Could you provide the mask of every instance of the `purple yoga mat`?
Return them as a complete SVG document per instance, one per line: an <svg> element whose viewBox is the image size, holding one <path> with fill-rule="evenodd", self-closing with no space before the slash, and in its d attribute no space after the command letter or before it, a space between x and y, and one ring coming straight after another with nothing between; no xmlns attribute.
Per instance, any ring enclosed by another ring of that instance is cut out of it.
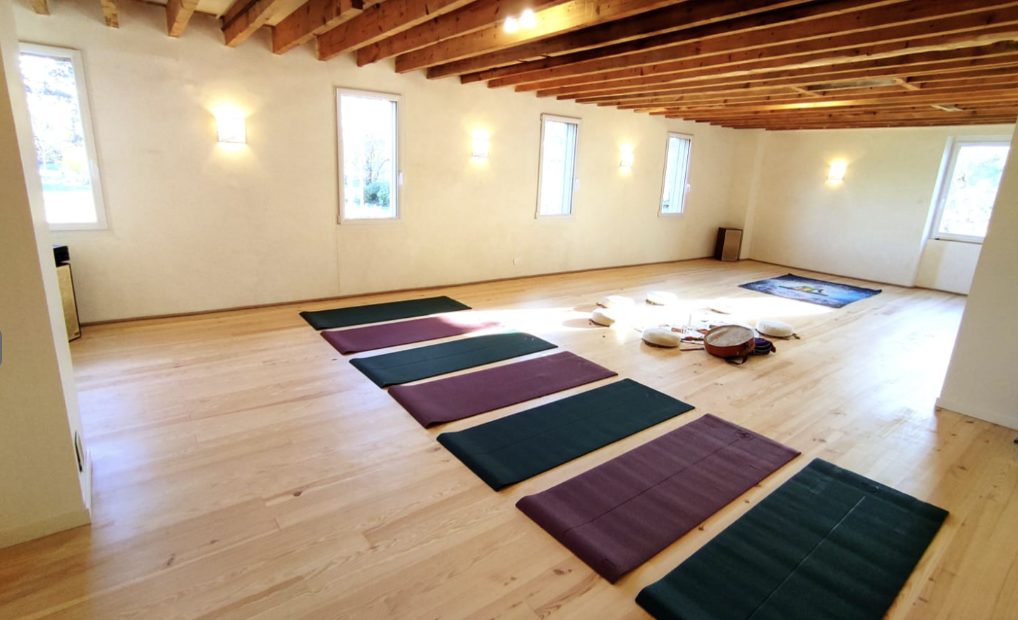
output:
<svg viewBox="0 0 1018 620"><path fill-rule="evenodd" d="M663 549L795 457L799 452L709 414L541 493L523 497L516 506L607 580L612 583Z"/></svg>
<svg viewBox="0 0 1018 620"><path fill-rule="evenodd" d="M470 320L463 317L451 317L435 316L378 325L349 329L320 332L323 338L343 354L347 354L454 336L497 326L497 322L490 321Z"/></svg>
<svg viewBox="0 0 1018 620"><path fill-rule="evenodd" d="M570 352L562 352L529 360L415 385L401 385L390 388L389 393L424 427L460 419L543 396L616 375L616 373Z"/></svg>

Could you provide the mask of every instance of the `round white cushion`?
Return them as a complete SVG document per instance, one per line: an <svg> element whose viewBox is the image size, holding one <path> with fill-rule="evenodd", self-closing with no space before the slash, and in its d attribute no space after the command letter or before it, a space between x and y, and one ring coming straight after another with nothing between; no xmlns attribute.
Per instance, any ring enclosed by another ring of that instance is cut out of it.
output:
<svg viewBox="0 0 1018 620"><path fill-rule="evenodd" d="M649 303L655 305L671 305L677 303L678 297L673 293L662 291L651 291L647 293L646 300Z"/></svg>
<svg viewBox="0 0 1018 620"><path fill-rule="evenodd" d="M597 305L607 308L631 307L635 305L635 303L631 298L618 295L609 295L598 300Z"/></svg>
<svg viewBox="0 0 1018 620"><path fill-rule="evenodd" d="M781 321L770 319L762 319L756 322L756 330L763 335L782 338L791 337L794 333L794 328L790 325Z"/></svg>
<svg viewBox="0 0 1018 620"><path fill-rule="evenodd" d="M664 347L678 347L680 342L680 334L673 332L670 328L664 327L651 327L643 330L642 339L646 342L653 345Z"/></svg>
<svg viewBox="0 0 1018 620"><path fill-rule="evenodd" d="M616 320L613 314L605 309L601 308L596 308L591 315L591 320L598 325L607 326L611 326Z"/></svg>

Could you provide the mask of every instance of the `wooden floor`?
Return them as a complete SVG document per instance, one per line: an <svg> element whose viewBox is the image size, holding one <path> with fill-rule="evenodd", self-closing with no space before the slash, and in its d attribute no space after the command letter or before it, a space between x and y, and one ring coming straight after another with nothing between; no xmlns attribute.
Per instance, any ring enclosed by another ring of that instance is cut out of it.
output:
<svg viewBox="0 0 1018 620"><path fill-rule="evenodd" d="M698 409L496 494L433 440L438 431L463 428L592 387L582 388L433 430L424 430L389 397L353 368L296 315L298 310L407 298L409 293L89 327L72 347L86 436L94 463L94 524L0 551L0 618L644 618L633 600L640 589L662 576L812 459L819 456L948 509L951 515L889 614L894 618L1015 618L1018 614L1018 454L1013 431L934 408L965 298L931 291L884 286L884 293L836 311L739 289L740 283L788 271L771 265L702 260L446 288L411 295L445 294L694 405ZM698 417L708 411L803 451L799 458L613 586L602 580L513 506L519 497L548 487ZM765 315L794 323L803 339L777 343L778 353L736 367L698 351L677 352L644 346L632 324L598 329L585 320L596 299L606 294L642 295L655 289L677 292L684 305L669 315L645 315L640 322L704 317L709 306L752 320Z"/></svg>

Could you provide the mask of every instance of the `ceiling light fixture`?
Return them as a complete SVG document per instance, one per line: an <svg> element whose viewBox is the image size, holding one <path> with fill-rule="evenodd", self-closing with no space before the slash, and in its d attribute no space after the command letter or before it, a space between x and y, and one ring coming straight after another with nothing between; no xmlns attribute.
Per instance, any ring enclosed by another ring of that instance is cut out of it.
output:
<svg viewBox="0 0 1018 620"><path fill-rule="evenodd" d="M522 29L527 30L533 30L537 25L537 14L529 8L522 11L519 17L510 16L505 19L503 27L504 31L508 34L514 34L518 32Z"/></svg>

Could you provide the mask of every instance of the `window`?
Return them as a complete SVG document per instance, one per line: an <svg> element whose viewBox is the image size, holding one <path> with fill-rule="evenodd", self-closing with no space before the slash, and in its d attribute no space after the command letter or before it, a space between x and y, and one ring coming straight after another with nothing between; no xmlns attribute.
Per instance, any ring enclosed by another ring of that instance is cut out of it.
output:
<svg viewBox="0 0 1018 620"><path fill-rule="evenodd" d="M674 133L668 133L665 173L663 185L663 192L660 210L660 214L682 214L685 206L685 197L689 187L688 181L692 141L692 137Z"/></svg>
<svg viewBox="0 0 1018 620"><path fill-rule="evenodd" d="M61 230L106 228L99 174L80 54L73 50L22 43L20 47L19 64L26 95L43 194L46 219L52 229Z"/></svg>
<svg viewBox="0 0 1018 620"><path fill-rule="evenodd" d="M540 155L538 208L538 216L569 215L572 211L574 189L577 182L575 174L576 154L579 120L542 114L541 150Z"/></svg>
<svg viewBox="0 0 1018 620"><path fill-rule="evenodd" d="M396 219L398 215L398 186L400 178L398 163L398 96L338 89L337 94L339 125L341 196L341 219L356 220Z"/></svg>
<svg viewBox="0 0 1018 620"><path fill-rule="evenodd" d="M1005 138L968 138L955 141L948 146L948 152L941 174L932 231L934 238L981 243L985 235L1009 149L1009 140Z"/></svg>

